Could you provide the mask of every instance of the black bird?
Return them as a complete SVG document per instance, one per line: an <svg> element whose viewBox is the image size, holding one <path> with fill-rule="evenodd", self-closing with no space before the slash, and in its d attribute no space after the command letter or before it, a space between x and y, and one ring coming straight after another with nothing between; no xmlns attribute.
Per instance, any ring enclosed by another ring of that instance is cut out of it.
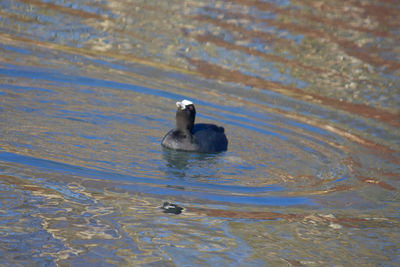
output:
<svg viewBox="0 0 400 267"><path fill-rule="evenodd" d="M160 207L163 211L165 213L172 213L177 215L181 213L183 209L183 208L178 206L178 205L172 203L166 202L164 202L162 207Z"/></svg>
<svg viewBox="0 0 400 267"><path fill-rule="evenodd" d="M164 137L161 144L165 147L176 150L211 153L216 152L227 151L228 141L224 132L224 128L213 124L208 124L202 123L198 124L194 124L196 112L194 105L190 100L185 100L176 103L177 107L176 118L176 127L167 133Z"/></svg>

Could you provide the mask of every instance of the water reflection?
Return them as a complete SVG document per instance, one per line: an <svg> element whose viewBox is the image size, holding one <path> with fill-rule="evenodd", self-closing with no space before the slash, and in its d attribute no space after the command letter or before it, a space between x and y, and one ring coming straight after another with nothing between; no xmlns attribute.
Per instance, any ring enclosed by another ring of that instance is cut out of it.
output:
<svg viewBox="0 0 400 267"><path fill-rule="evenodd" d="M216 154L204 153L194 153L182 151L177 151L169 149L163 147L162 150L163 159L166 161L167 171L167 175L170 177L184 178L188 176L185 171L189 170L193 170L195 168L199 168L203 169L205 166L211 170L215 171L215 166L218 162L220 153ZM208 177L213 176L209 173L202 173L203 175Z"/></svg>
<svg viewBox="0 0 400 267"><path fill-rule="evenodd" d="M187 165L199 163L206 161L206 164L212 168L213 163L215 163L215 158L221 153L195 153L182 151L178 151L169 149L162 147L163 154L163 158L168 162L167 166L173 169L183 170L191 167Z"/></svg>

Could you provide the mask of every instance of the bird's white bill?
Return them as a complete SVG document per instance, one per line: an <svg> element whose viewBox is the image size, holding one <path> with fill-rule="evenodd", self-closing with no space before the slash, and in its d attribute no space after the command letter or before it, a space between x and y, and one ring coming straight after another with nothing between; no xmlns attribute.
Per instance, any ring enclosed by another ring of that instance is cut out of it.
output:
<svg viewBox="0 0 400 267"><path fill-rule="evenodd" d="M176 106L182 109L184 109L187 107L185 106L191 105L194 103L188 100L182 100L181 102L177 101L179 102L176 102Z"/></svg>

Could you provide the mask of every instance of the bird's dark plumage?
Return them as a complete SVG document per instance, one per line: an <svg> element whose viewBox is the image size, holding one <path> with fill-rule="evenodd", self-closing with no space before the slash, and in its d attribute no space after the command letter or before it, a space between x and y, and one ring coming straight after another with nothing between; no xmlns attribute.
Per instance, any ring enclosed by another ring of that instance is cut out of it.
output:
<svg viewBox="0 0 400 267"><path fill-rule="evenodd" d="M183 208L178 206L178 205L167 202L164 202L162 207L160 207L163 211L165 213L172 213L177 215L181 213L182 213Z"/></svg>
<svg viewBox="0 0 400 267"><path fill-rule="evenodd" d="M178 108L176 114L176 127L167 133L164 137L162 141L163 146L171 149L178 150L209 153L216 152L227 151L228 141L224 132L224 128L213 124L208 124L202 123L198 124L194 124L196 112L195 108L192 102L184 99L182 102L176 102Z"/></svg>

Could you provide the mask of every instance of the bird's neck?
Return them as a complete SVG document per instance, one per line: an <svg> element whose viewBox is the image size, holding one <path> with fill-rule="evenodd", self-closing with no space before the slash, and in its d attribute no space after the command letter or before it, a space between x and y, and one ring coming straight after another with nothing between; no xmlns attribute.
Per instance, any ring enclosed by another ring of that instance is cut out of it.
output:
<svg viewBox="0 0 400 267"><path fill-rule="evenodd" d="M193 127L193 126L187 123L183 123L179 121L177 121L176 125L176 129L183 133L188 134L190 134Z"/></svg>

